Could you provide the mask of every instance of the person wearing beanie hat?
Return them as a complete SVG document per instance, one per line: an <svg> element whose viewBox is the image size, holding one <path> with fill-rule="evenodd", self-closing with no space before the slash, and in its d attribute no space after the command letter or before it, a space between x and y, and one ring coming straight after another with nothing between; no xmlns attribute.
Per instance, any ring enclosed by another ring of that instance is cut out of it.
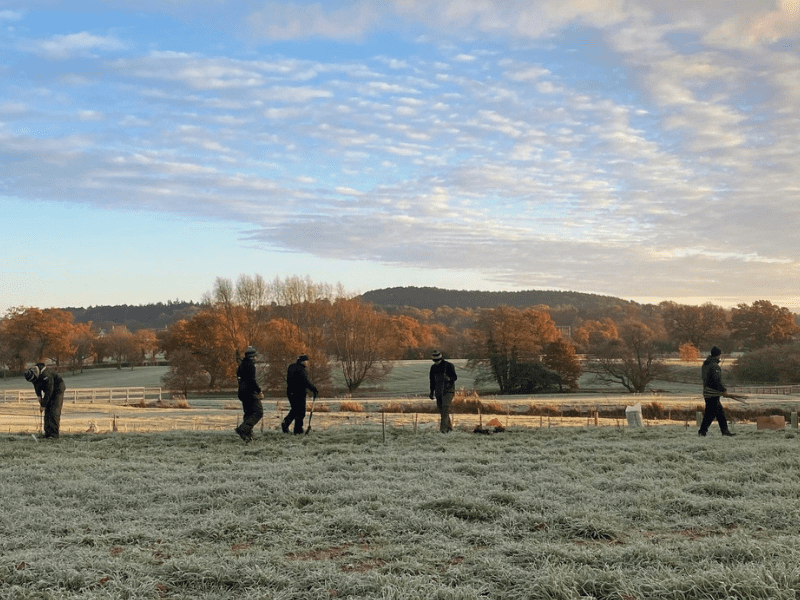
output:
<svg viewBox="0 0 800 600"><path fill-rule="evenodd" d="M289 433L293 421L294 423L293 433L298 435L303 433L303 423L306 412L306 402L307 390L311 391L315 400L318 395L318 390L310 380L307 371L307 365L309 358L307 354L302 354L287 368L287 396L290 406L290 411L281 423L282 433Z"/></svg>
<svg viewBox="0 0 800 600"><path fill-rule="evenodd" d="M429 374L430 399L436 399L436 403L440 414L440 432L445 433L452 431L452 420L450 416L450 406L455 393L455 383L457 376L454 365L444 359L442 353L435 349L430 356L434 363L431 367Z"/></svg>
<svg viewBox="0 0 800 600"><path fill-rule="evenodd" d="M253 429L263 416L262 400L264 396L256 378L256 369L254 361L257 351L250 345L245 351L244 359L240 363L237 369L238 391L238 397L242 403L243 413L243 421L234 431L247 443L251 442Z"/></svg>
<svg viewBox="0 0 800 600"><path fill-rule="evenodd" d="M722 383L720 361L722 350L715 345L701 367L701 372L703 383L703 393L705 404L705 410L698 435L706 436L709 428L715 418L718 422L723 436L734 436L735 434L729 431L727 420L719 396L731 397Z"/></svg>
<svg viewBox="0 0 800 600"><path fill-rule="evenodd" d="M25 371L25 379L32 383L40 404L40 413L44 413L44 437L48 439L58 439L60 434L60 420L63 404L64 393L66 388L63 378L57 373L47 368L44 363L41 362Z"/></svg>

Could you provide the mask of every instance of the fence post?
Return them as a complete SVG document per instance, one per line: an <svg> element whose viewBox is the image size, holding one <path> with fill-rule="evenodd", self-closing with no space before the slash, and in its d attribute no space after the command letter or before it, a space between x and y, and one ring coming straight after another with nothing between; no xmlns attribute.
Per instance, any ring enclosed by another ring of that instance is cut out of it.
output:
<svg viewBox="0 0 800 600"><path fill-rule="evenodd" d="M792 429L793 428L798 428L798 413L793 411L790 415L790 420Z"/></svg>
<svg viewBox="0 0 800 600"><path fill-rule="evenodd" d="M696 416L696 422L698 427L702 425L703 413L699 411L697 411Z"/></svg>

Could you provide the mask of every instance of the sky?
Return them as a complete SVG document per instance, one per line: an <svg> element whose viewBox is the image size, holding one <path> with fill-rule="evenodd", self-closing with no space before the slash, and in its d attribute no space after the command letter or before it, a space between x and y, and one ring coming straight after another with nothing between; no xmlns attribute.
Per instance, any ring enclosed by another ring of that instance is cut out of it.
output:
<svg viewBox="0 0 800 600"><path fill-rule="evenodd" d="M244 0L0 0L0 315L14 306L79 307L202 299L219 276L308 277L316 283L341 284L350 294L399 285L470 290L565 290L615 296L639 302L734 305L764 299L800 312L798 245L800 216L800 0L374 0L323 2Z"/></svg>

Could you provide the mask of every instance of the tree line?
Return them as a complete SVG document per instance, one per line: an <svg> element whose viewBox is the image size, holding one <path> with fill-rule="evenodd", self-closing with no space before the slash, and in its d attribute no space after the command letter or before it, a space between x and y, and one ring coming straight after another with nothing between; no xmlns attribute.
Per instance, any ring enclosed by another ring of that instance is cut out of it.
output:
<svg viewBox="0 0 800 600"><path fill-rule="evenodd" d="M477 374L476 382L496 385L503 394L575 390L582 371L591 370L599 380L616 383L633 392L640 392L664 372L662 357L671 352L690 360L714 345L748 352L737 361L738 374L752 381L797 382L800 371L790 365L800 364L797 315L764 300L727 309L711 304L694 306L665 301L657 305L609 302L578 306L561 304L518 307L503 305L487 308L380 306L347 293L342 287L295 276L269 282L259 275L240 275L236 281L218 277L202 302L169 326L132 332L123 324L101 330L90 322L78 323L68 309L11 308L0 322L0 364L18 374L30 363L45 360L63 369L81 370L86 365L106 364L133 367L163 358L171 366L163 384L177 390L229 388L234 385L237 364L248 344L258 348L264 388L278 394L283 392L286 366L300 354L309 354L313 378L321 389L331 393L334 369L340 374L349 392L384 379L396 359L427 358L436 347L452 358L465 358Z"/></svg>

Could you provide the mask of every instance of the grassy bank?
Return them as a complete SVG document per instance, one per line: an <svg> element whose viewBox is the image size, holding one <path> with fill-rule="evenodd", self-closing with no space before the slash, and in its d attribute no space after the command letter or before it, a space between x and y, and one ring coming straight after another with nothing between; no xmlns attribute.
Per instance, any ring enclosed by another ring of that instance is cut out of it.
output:
<svg viewBox="0 0 800 600"><path fill-rule="evenodd" d="M19 599L92 598L302 599L356 598L639 599L748 598L795 599L800 588L800 438L792 432L747 432L734 438L700 437L679 427L638 430L526 430L493 435L391 432L384 444L374 431L320 432L298 437L268 432L246 447L227 432L190 432L66 437L56 443L36 442L29 436L0 436L0 479L3 483L0 547L0 597Z"/></svg>

